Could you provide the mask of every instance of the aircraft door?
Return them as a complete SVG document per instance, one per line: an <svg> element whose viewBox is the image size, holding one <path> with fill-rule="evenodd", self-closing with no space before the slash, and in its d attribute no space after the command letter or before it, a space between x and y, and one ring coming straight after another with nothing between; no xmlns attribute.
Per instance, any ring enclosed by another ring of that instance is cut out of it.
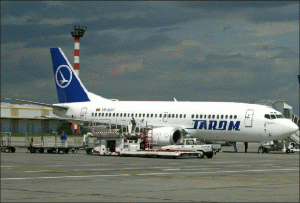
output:
<svg viewBox="0 0 300 203"><path fill-rule="evenodd" d="M163 117L163 122L167 122L168 118L168 112L164 112Z"/></svg>
<svg viewBox="0 0 300 203"><path fill-rule="evenodd" d="M87 107L83 107L81 110L80 117L80 119L86 119Z"/></svg>
<svg viewBox="0 0 300 203"><path fill-rule="evenodd" d="M253 121L254 110L250 109L249 108L246 112L245 119L245 127L252 127Z"/></svg>

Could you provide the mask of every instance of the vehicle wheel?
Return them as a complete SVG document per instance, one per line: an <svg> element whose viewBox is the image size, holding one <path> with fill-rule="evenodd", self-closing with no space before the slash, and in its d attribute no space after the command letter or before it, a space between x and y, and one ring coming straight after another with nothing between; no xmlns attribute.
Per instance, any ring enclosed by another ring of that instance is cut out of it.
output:
<svg viewBox="0 0 300 203"><path fill-rule="evenodd" d="M11 147L10 150L11 153L13 153L17 150L13 147Z"/></svg>
<svg viewBox="0 0 300 203"><path fill-rule="evenodd" d="M39 151L39 153L44 153L44 148L40 148Z"/></svg>
<svg viewBox="0 0 300 203"><path fill-rule="evenodd" d="M87 150L86 153L90 155L92 154L92 150Z"/></svg>
<svg viewBox="0 0 300 203"><path fill-rule="evenodd" d="M212 158L213 156L213 152L209 152L211 153L207 153L206 156L208 158Z"/></svg>
<svg viewBox="0 0 300 203"><path fill-rule="evenodd" d="M290 153L290 149L286 149L286 153Z"/></svg>
<svg viewBox="0 0 300 203"><path fill-rule="evenodd" d="M198 158L204 158L204 152L202 151L198 151Z"/></svg>
<svg viewBox="0 0 300 203"><path fill-rule="evenodd" d="M263 147L259 147L258 149L258 153L263 153L264 152L264 148Z"/></svg>
<svg viewBox="0 0 300 203"><path fill-rule="evenodd" d="M65 148L64 153L68 154L69 150L70 149L66 149Z"/></svg>
<svg viewBox="0 0 300 203"><path fill-rule="evenodd" d="M6 148L4 149L5 153L9 153L10 151L10 149L8 148Z"/></svg>
<svg viewBox="0 0 300 203"><path fill-rule="evenodd" d="M74 154L76 154L78 151L79 150L73 149L72 152Z"/></svg>
<svg viewBox="0 0 300 203"><path fill-rule="evenodd" d="M54 152L50 149L47 149L47 153L52 153Z"/></svg>

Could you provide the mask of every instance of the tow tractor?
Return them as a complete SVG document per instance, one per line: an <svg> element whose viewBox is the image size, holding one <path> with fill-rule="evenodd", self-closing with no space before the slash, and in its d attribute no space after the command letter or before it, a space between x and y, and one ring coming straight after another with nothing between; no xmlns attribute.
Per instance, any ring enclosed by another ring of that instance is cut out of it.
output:
<svg viewBox="0 0 300 203"><path fill-rule="evenodd" d="M161 149L168 150L190 150L195 151L199 153L199 158L203 158L205 156L208 158L212 158L214 153L215 154L222 149L220 144L205 144L201 143L201 141L196 138L187 138L181 140L177 143L174 145L165 146L161 147Z"/></svg>

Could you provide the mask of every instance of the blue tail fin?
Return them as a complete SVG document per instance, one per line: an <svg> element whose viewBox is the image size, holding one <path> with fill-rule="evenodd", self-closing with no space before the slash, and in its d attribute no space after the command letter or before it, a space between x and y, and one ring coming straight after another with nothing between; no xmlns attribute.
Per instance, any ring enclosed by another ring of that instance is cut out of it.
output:
<svg viewBox="0 0 300 203"><path fill-rule="evenodd" d="M57 91L59 102L60 103L82 102L89 101L88 92L81 82L77 75L75 74L74 70L64 54L60 48L51 48L50 50L52 59L54 75Z"/></svg>

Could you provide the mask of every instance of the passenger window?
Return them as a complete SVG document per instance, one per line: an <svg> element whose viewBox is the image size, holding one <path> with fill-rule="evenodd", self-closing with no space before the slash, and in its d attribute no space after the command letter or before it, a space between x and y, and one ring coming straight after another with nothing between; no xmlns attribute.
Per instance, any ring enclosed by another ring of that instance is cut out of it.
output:
<svg viewBox="0 0 300 203"><path fill-rule="evenodd" d="M109 117L111 117L111 113L109 113Z"/></svg>
<svg viewBox="0 0 300 203"><path fill-rule="evenodd" d="M212 118L211 117L211 115L208 115L208 119Z"/></svg>
<svg viewBox="0 0 300 203"><path fill-rule="evenodd" d="M198 118L198 114L196 114L196 118Z"/></svg>
<svg viewBox="0 0 300 203"><path fill-rule="evenodd" d="M221 119L225 118L223 117L225 116L221 115Z"/></svg>
<svg viewBox="0 0 300 203"><path fill-rule="evenodd" d="M153 114L151 114L151 119L153 116Z"/></svg>
<svg viewBox="0 0 300 203"><path fill-rule="evenodd" d="M212 115L212 119L216 118L215 117L215 115Z"/></svg>
<svg viewBox="0 0 300 203"><path fill-rule="evenodd" d="M172 118L176 117L175 116L175 114L172 114Z"/></svg>
<svg viewBox="0 0 300 203"><path fill-rule="evenodd" d="M237 115L236 116L235 114L234 119L237 119Z"/></svg>
<svg viewBox="0 0 300 203"><path fill-rule="evenodd" d="M147 114L147 117L149 117L149 114Z"/></svg>
<svg viewBox="0 0 300 203"><path fill-rule="evenodd" d="M193 115L192 113L191 118L194 118L194 114Z"/></svg>
<svg viewBox="0 0 300 203"><path fill-rule="evenodd" d="M228 119L228 115L227 116L226 114L225 119Z"/></svg>
<svg viewBox="0 0 300 203"><path fill-rule="evenodd" d="M113 113L113 117L115 117L115 113Z"/></svg>
<svg viewBox="0 0 300 203"><path fill-rule="evenodd" d="M131 117L134 117L134 114L132 112Z"/></svg>
<svg viewBox="0 0 300 203"><path fill-rule="evenodd" d="M135 117L138 117L138 114L136 112Z"/></svg>
<svg viewBox="0 0 300 203"><path fill-rule="evenodd" d="M139 117L141 117L141 114L139 114Z"/></svg>
<svg viewBox="0 0 300 203"><path fill-rule="evenodd" d="M157 118L157 114L155 114L155 118Z"/></svg>
<svg viewBox="0 0 300 203"><path fill-rule="evenodd" d="M168 114L168 118L171 118L171 114Z"/></svg>
<svg viewBox="0 0 300 203"><path fill-rule="evenodd" d="M126 117L126 113L124 113L124 117Z"/></svg>
<svg viewBox="0 0 300 203"><path fill-rule="evenodd" d="M217 119L219 119L219 115L217 115Z"/></svg>
<svg viewBox="0 0 300 203"><path fill-rule="evenodd" d="M184 114L184 118L186 118L186 114Z"/></svg>
<svg viewBox="0 0 300 203"><path fill-rule="evenodd" d="M204 119L206 119L206 115L204 115Z"/></svg>
<svg viewBox="0 0 300 203"><path fill-rule="evenodd" d="M106 113L106 117L108 117L108 113Z"/></svg>
<svg viewBox="0 0 300 203"><path fill-rule="evenodd" d="M161 119L162 115L162 114L160 114L159 116Z"/></svg>
<svg viewBox="0 0 300 203"><path fill-rule="evenodd" d="M232 115L230 115L230 119L232 119Z"/></svg>
<svg viewBox="0 0 300 203"><path fill-rule="evenodd" d="M182 114L180 114L179 117L182 118Z"/></svg>
<svg viewBox="0 0 300 203"><path fill-rule="evenodd" d="M104 117L104 113L102 113L102 117Z"/></svg>
<svg viewBox="0 0 300 203"><path fill-rule="evenodd" d="M92 118L94 115L94 113L92 113Z"/></svg>
<svg viewBox="0 0 300 203"><path fill-rule="evenodd" d="M200 116L200 119L202 119L202 113Z"/></svg>

